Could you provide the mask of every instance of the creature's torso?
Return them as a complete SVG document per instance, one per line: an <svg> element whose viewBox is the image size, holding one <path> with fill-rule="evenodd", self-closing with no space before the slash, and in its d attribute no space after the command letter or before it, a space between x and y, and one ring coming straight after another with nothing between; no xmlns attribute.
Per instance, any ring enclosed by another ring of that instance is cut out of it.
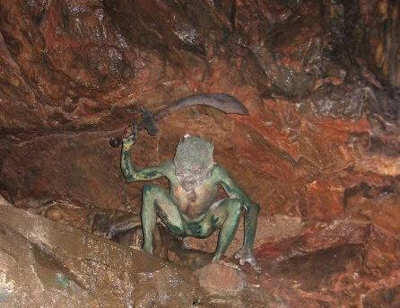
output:
<svg viewBox="0 0 400 308"><path fill-rule="evenodd" d="M218 186L215 179L212 174L202 182L192 189L188 191L183 188L176 177L170 178L171 186L171 195L179 209L180 212L186 220L195 220L201 218L209 209L215 201L218 189Z"/></svg>

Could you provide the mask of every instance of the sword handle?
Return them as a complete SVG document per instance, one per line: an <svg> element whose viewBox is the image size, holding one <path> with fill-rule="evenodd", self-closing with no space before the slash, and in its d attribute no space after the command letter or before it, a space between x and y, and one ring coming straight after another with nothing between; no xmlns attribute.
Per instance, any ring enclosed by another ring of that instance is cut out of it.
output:
<svg viewBox="0 0 400 308"><path fill-rule="evenodd" d="M141 111L142 116L142 120L140 124L139 124L137 128L138 130L145 129L147 129L146 130L150 136L156 136L159 130L156 124L155 118L153 113L144 108L142 108Z"/></svg>
<svg viewBox="0 0 400 308"><path fill-rule="evenodd" d="M133 136L135 141L136 141L138 130L138 124L137 126L135 122L132 122L132 133L129 135L123 137L122 136L112 137L109 139L109 143L111 147L116 148L120 147L122 145L123 139L125 137Z"/></svg>
<svg viewBox="0 0 400 308"><path fill-rule="evenodd" d="M109 143L111 147L116 148L120 147L122 144L122 137L120 136L116 137L112 137L109 139Z"/></svg>

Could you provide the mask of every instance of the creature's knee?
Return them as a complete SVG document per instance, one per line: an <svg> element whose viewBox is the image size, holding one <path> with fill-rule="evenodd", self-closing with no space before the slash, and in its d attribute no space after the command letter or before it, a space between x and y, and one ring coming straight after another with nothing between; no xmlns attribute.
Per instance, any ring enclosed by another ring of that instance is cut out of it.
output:
<svg viewBox="0 0 400 308"><path fill-rule="evenodd" d="M155 197L157 189L157 186L152 184L145 184L143 188L142 194L143 200L144 201L146 201L150 199Z"/></svg>
<svg viewBox="0 0 400 308"><path fill-rule="evenodd" d="M229 210L230 214L236 216L240 216L242 208L242 203L240 199L231 199L229 203Z"/></svg>

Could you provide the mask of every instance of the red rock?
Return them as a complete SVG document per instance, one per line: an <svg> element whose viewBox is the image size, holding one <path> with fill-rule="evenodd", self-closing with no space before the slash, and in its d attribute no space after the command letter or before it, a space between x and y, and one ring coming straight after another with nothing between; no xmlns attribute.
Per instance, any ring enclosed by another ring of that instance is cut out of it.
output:
<svg viewBox="0 0 400 308"><path fill-rule="evenodd" d="M372 292L371 292L362 300L362 304L367 307L399 307L400 305L400 286L396 287L395 287L387 289L382 289Z"/></svg>
<svg viewBox="0 0 400 308"><path fill-rule="evenodd" d="M207 293L214 295L218 294L224 296L230 295L234 295L243 290L246 285L246 279L244 273L237 269L232 266L228 266L224 264L212 263L200 269L196 272L199 278L199 282L201 287L206 290Z"/></svg>
<svg viewBox="0 0 400 308"><path fill-rule="evenodd" d="M340 216L343 212L343 204L342 204L344 188L331 182L327 182L322 180L318 181L314 181L306 186L306 198L307 217L317 220L330 220Z"/></svg>

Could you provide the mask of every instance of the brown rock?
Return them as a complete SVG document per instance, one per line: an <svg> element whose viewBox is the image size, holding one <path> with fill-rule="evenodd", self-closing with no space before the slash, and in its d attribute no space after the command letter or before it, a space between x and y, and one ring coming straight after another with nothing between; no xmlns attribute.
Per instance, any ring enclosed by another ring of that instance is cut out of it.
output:
<svg viewBox="0 0 400 308"><path fill-rule="evenodd" d="M314 181L306 186L307 217L317 220L330 220L341 215L343 212L343 205L342 203L344 188L336 185L333 183L322 180Z"/></svg>
<svg viewBox="0 0 400 308"><path fill-rule="evenodd" d="M225 296L234 295L238 293L243 290L247 283L246 281L246 277L243 272L233 266L228 265L220 263L211 263L196 271L196 273L199 279L200 286L208 293L212 295L216 295Z"/></svg>
<svg viewBox="0 0 400 308"><path fill-rule="evenodd" d="M0 220L1 224L0 241L3 248L0 258L0 275L1 301L10 305L52 306L55 302L57 306L73 306L92 307L109 306L116 307L133 305L144 307L151 304L156 307L191 307L192 303L198 300L195 296L197 283L187 271L162 263L140 251L127 249L95 236L81 232L15 208L3 201L4 205L0 205Z"/></svg>
<svg viewBox="0 0 400 308"><path fill-rule="evenodd" d="M372 292L363 298L362 304L366 307L399 307L400 305L400 286L395 287L386 289L382 289Z"/></svg>

